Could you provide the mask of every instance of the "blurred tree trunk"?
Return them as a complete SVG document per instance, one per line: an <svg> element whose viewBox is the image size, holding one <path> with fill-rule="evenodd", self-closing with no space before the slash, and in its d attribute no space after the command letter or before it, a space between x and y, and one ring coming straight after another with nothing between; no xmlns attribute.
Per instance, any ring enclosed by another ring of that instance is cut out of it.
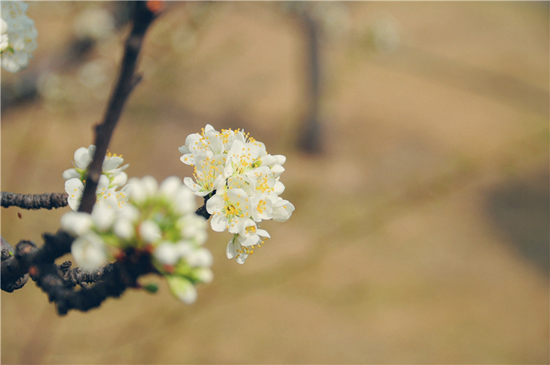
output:
<svg viewBox="0 0 550 365"><path fill-rule="evenodd" d="M309 7L306 7L300 15L300 19L305 32L307 52L306 57L306 98L306 114L299 131L298 148L309 153L320 153L323 148L323 134L320 116L320 100L322 88L322 84L320 67L321 62L319 44L321 34L321 30L317 20L311 14Z"/></svg>

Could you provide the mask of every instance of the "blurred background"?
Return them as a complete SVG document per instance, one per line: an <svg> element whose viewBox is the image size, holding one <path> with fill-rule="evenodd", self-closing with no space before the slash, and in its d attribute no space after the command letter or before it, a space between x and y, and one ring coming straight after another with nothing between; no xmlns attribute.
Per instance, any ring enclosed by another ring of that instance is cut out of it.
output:
<svg viewBox="0 0 550 365"><path fill-rule="evenodd" d="M263 224L273 237L242 266L224 256L229 234L210 232L207 244L214 256L214 282L199 287L198 301L189 307L172 298L165 283L151 276L161 286L156 296L132 290L88 313L72 312L61 318L32 281L16 293L2 293L2 362L7 364L250 363L549 363L549 13L548 2L338 2L316 3L244 2L170 2L147 36L140 64L143 80L131 96L109 148L126 159L129 176L191 176L191 167L181 164L178 149L189 135L209 123L216 128L242 128L266 145L269 153L286 155L283 196L297 207L289 222ZM13 75L2 70L1 181L3 191L26 193L63 192L62 172L70 167L75 149L93 143L92 126L100 121L116 75L128 24L128 8L125 2L31 2L27 12L38 28L38 48L26 71ZM29 211L2 208L2 236L12 244L26 238L41 244L41 232L55 232L66 208L55 211Z"/></svg>

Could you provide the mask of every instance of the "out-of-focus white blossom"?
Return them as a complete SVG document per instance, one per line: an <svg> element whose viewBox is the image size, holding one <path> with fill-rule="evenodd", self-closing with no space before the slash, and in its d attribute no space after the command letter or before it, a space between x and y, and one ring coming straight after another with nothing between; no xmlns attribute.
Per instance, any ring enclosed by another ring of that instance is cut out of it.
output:
<svg viewBox="0 0 550 365"><path fill-rule="evenodd" d="M397 19L389 13L383 12L377 14L371 29L371 34L373 45L377 50L385 52L392 52L397 50L401 44L401 28Z"/></svg>
<svg viewBox="0 0 550 365"><path fill-rule="evenodd" d="M1 30L0 43L1 62L4 69L10 72L14 73L21 70L27 66L30 59L37 46L36 37L37 39L37 32L33 20L26 15L26 11L28 6L26 3L19 1L1 1L1 17L2 21L0 25Z"/></svg>
<svg viewBox="0 0 550 365"><path fill-rule="evenodd" d="M80 212L73 212L70 214L64 214L61 219L60 223L62 228L69 233L75 236L83 235L89 231L92 227L92 223L91 215L86 213Z"/></svg>
<svg viewBox="0 0 550 365"><path fill-rule="evenodd" d="M87 8L74 18L74 26L75 34L80 38L91 38L95 40L100 40L107 37L113 33L115 29L115 21L113 15L106 9L99 7L95 7L91 8Z"/></svg>
<svg viewBox="0 0 550 365"><path fill-rule="evenodd" d="M159 185L153 177L147 176L141 179L131 178L129 183L132 187L127 204L119 210L110 209L104 205L96 204L91 215L78 212L68 212L61 218L61 225L64 230L76 237L72 250L77 263L88 270L93 270L113 256L109 250L139 250L149 253L154 267L161 274L165 276L174 296L187 303L194 301L197 295L195 285L199 283L211 281L213 275L210 269L212 262L212 256L208 250L202 246L206 239L206 222L204 218L195 214L196 207L195 196L177 177L169 177ZM87 160L82 150L75 165L86 164Z"/></svg>
<svg viewBox="0 0 550 365"><path fill-rule="evenodd" d="M179 150L182 154L180 160L185 164L194 166L194 179L186 177L183 182L198 196L207 196L206 210L211 216L211 228L218 232L228 231L234 235L227 247L227 258L234 258L242 264L255 247L259 247L270 235L256 225L264 220L286 221L294 210L294 205L278 196L286 189L279 178L284 170L285 156L268 154L264 144L256 140L243 131L239 130L223 129L219 132L210 125L206 125L201 132L192 134L187 137L185 143Z"/></svg>
<svg viewBox="0 0 550 365"><path fill-rule="evenodd" d="M9 45L9 41L8 34L7 35L8 26L6 22L2 19L0 19L0 52L2 53L7 49Z"/></svg>
<svg viewBox="0 0 550 365"><path fill-rule="evenodd" d="M71 252L75 260L82 269L86 271L92 271L100 267L107 262L108 257L107 254L106 249L101 238L95 233L90 231L90 232L76 238L72 244L71 248Z"/></svg>

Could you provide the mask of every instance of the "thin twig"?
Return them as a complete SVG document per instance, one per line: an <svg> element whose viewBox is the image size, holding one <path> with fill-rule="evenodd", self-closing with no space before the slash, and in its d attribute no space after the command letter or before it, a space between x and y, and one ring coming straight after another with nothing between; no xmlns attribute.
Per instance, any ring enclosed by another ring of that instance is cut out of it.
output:
<svg viewBox="0 0 550 365"><path fill-rule="evenodd" d="M96 149L86 177L86 182L81 201L78 211L83 212L91 213L96 200L96 190L102 171L102 166L112 135L117 124L125 103L129 95L141 78L135 74L137 61L139 54L147 28L155 18L155 14L150 11L147 7L147 2L143 1L136 1L135 5L132 29L125 43L125 49L118 80L110 98L102 123L96 125L95 130L96 135L94 144Z"/></svg>
<svg viewBox="0 0 550 365"><path fill-rule="evenodd" d="M73 285L68 285L66 270L63 266L51 265L37 265L31 272L32 279L48 294L49 300L55 302L59 315L65 315L72 309L86 311L100 306L102 302L108 298L118 298L128 287L139 288L137 280L140 276L150 273L157 273L151 262L150 253L144 250L140 251L129 249L123 257L116 262L105 266L94 273L90 273L86 279L84 274L78 280L80 284L87 281L96 282L92 286L82 285L81 290L74 290Z"/></svg>
<svg viewBox="0 0 550 365"><path fill-rule="evenodd" d="M195 211L195 215L196 214L203 217L207 220L211 217L211 214L207 211L206 206L209 199L214 195L215 195L216 189L209 194L205 196L204 197L204 204Z"/></svg>
<svg viewBox="0 0 550 365"><path fill-rule="evenodd" d="M15 206L24 209L48 209L64 207L68 205L68 193L55 193L33 194L22 194L7 192L1 192L1 206L5 208L12 206Z"/></svg>

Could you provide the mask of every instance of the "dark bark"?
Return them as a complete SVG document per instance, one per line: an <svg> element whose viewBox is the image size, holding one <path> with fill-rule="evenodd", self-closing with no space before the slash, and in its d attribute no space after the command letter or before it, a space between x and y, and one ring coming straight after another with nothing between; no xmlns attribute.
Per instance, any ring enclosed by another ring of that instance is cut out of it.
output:
<svg viewBox="0 0 550 365"><path fill-rule="evenodd" d="M23 286L26 281L25 278L32 266L37 264L54 265L54 260L70 252L70 248L73 240L68 234L62 231L58 231L56 235L44 234L44 244L39 249L33 242L24 240L17 244L13 253L9 253L9 249L3 242L2 249L1 276L1 286L2 290L10 292Z"/></svg>
<svg viewBox="0 0 550 365"><path fill-rule="evenodd" d="M216 190L214 190L209 194L205 196L204 197L204 202L203 206L202 206L195 211L195 215L196 214L203 217L207 220L210 218L211 214L209 213L208 212L206 208L207 201L215 194Z"/></svg>
<svg viewBox="0 0 550 365"><path fill-rule="evenodd" d="M96 200L96 190L102 171L103 162L113 133L128 97L131 92L140 81L141 77L135 74L135 71L140 50L143 42L146 31L156 16L148 9L146 1L136 1L133 18L133 23L131 31L126 41L119 77L115 87L111 95L102 123L96 125L95 130L96 135L94 144L96 148L94 155L87 174L85 187L79 209L80 212L84 212L91 213Z"/></svg>
<svg viewBox="0 0 550 365"><path fill-rule="evenodd" d="M109 298L119 298L128 287L136 288L140 287L136 280L141 276L150 273L157 273L151 263L150 254L146 251L141 251L130 249L122 258L113 264L109 264L94 272L90 273L83 272L78 268L70 270L66 267L54 265L38 265L31 272L31 277L43 291L47 293L50 301L55 303L59 314L64 316L70 310L86 311L100 306L103 301ZM81 286L80 290L73 289L76 284ZM93 282L91 286L81 284L86 282Z"/></svg>
<svg viewBox="0 0 550 365"><path fill-rule="evenodd" d="M5 208L12 206L15 206L24 209L48 209L64 207L68 205L68 200L67 202L68 194L66 193L55 193L33 194L20 194L8 192L1 192L1 206Z"/></svg>

